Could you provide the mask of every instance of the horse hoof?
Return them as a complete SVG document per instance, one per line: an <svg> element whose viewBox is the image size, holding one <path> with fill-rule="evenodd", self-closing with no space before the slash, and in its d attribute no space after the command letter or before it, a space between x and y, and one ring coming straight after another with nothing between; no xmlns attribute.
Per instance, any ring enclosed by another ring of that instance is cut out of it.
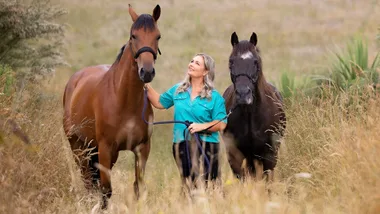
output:
<svg viewBox="0 0 380 214"><path fill-rule="evenodd" d="M101 207L102 210L106 210L108 207L108 200L107 202L106 200L102 202L100 207Z"/></svg>

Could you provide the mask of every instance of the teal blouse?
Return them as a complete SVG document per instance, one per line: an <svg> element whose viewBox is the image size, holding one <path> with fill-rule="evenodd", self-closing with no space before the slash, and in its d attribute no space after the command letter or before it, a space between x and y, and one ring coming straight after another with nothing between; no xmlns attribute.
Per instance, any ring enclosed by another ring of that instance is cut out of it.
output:
<svg viewBox="0 0 380 214"><path fill-rule="evenodd" d="M167 109L174 106L174 120L183 121L188 121L196 123L205 123L210 122L216 120L222 120L222 122L227 123L225 105L225 100L216 90L212 90L211 99L203 98L202 99L198 96L192 100L190 95L191 93L191 86L188 91L177 93L176 91L180 84L176 84L168 90L160 95L159 101L163 107ZM185 140L185 136L188 132L187 127L183 124L175 123L173 129L173 143L179 143L184 140ZM211 134L205 135L199 135L203 141L214 143L219 143L219 137L217 132L212 132ZM187 135L190 137L190 134Z"/></svg>

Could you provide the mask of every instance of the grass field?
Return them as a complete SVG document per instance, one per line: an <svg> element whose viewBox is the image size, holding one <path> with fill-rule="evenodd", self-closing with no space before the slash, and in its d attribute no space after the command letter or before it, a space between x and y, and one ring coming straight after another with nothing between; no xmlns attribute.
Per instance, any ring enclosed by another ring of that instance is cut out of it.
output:
<svg viewBox="0 0 380 214"><path fill-rule="evenodd" d="M188 61L198 52L206 52L215 58L217 70L216 87L221 94L230 82L227 63L231 49L230 36L235 30L240 39L248 39L253 30L257 33L264 66L263 71L269 81L277 82L282 71L292 72L299 78L305 75L325 72L330 61L329 54L338 47L343 48L351 37L359 35L368 41L370 57L374 56L380 48L375 36L379 33L380 3L372 0L327 0L315 1L285 0L281 1L267 0L263 1L253 0L229 1L225 0L193 1L166 0L160 1L141 1L69 0L63 1L51 0L70 12L58 22L67 24L65 42L65 57L70 66L58 69L53 79L42 83L40 87L31 89L31 101L23 104L19 119L32 140L34 145L26 146L13 136L0 142L0 213L89 213L98 198L85 192L62 129L62 93L69 76L82 67L96 64L113 63L121 46L127 42L132 21L128 13L128 3L132 4L137 13L151 13L156 4L160 4L162 11L158 24L162 35L160 46L162 53L156 64L157 73L152 85L161 93L184 77ZM196 201L191 203L179 198L180 178L171 153L171 125L154 126L151 152L145 175L148 192L139 202L133 201L133 187L134 171L132 153L122 152L112 172L112 181L114 192L109 213L380 213L380 160L378 156L380 149L380 97L368 96L365 103L359 102L362 98L354 94L344 94L338 99L328 99L316 106L307 98L301 98L287 109L288 125L285 140L281 147L279 161L271 200L267 196L262 182L239 183L233 176L227 163L225 153L222 149L222 173L223 189L198 193ZM155 121L172 118L171 111L155 111ZM349 96L353 97L355 105L347 106Z"/></svg>

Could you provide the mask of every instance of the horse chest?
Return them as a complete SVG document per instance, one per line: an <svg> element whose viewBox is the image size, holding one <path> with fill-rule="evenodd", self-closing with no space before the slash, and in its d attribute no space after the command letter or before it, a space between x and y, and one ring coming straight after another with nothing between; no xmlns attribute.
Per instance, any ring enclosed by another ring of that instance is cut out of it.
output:
<svg viewBox="0 0 380 214"><path fill-rule="evenodd" d="M119 145L122 148L131 150L132 145L145 141L152 133L152 131L147 125L143 124L135 118L129 118L131 119L127 120L120 125L117 132L116 137L116 141Z"/></svg>
<svg viewBox="0 0 380 214"><path fill-rule="evenodd" d="M268 134L265 131L262 123L259 122L259 118L254 118L251 116L237 113L236 115L232 114L228 121L226 131L230 132L239 143L243 144L250 143L261 144L266 142L268 138Z"/></svg>

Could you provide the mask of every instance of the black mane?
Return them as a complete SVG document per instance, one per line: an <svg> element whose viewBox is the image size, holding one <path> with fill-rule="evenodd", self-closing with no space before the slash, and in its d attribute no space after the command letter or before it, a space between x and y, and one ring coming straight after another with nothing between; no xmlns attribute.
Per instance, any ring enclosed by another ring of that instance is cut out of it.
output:
<svg viewBox="0 0 380 214"><path fill-rule="evenodd" d="M119 62L123 54L126 44L124 44L120 50L119 54L117 55L116 62Z"/></svg>

